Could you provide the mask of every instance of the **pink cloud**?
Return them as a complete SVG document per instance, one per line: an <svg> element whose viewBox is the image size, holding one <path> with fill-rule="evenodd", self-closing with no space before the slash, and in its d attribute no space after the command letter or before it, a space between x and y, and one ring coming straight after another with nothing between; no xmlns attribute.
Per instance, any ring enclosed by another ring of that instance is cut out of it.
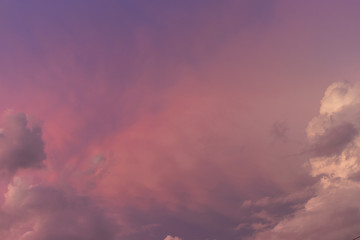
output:
<svg viewBox="0 0 360 240"><path fill-rule="evenodd" d="M80 240L102 239L111 240L115 239L119 233L117 223L100 208L99 205L87 197L78 194L70 187L64 187L57 184L51 186L46 183L46 173L44 161L46 157L44 150L44 144L41 127L29 121L29 117L22 113L16 113L12 111L7 111L4 115L1 124L0 158L2 174L1 179L4 183L8 185L0 211L1 218L0 225L0 237L5 240L16 239L27 240L40 239L44 240L55 239L73 239ZM40 170L36 173L30 171L31 169ZM26 172L20 172L20 170L29 170ZM14 175L21 176L23 177L14 177Z"/></svg>
<svg viewBox="0 0 360 240"><path fill-rule="evenodd" d="M6 194L6 200L1 210L9 226L1 226L0 235L2 239L13 239L32 240L39 239L43 240L58 239L72 239L83 240L102 239L111 240L116 239L117 225L107 216L87 197L74 195L72 191L65 191L61 189L48 186L34 185L29 185L20 179L16 179L9 186L8 192Z"/></svg>
<svg viewBox="0 0 360 240"><path fill-rule="evenodd" d="M321 102L320 115L311 120L307 129L308 135L316 155L309 160L312 176L321 176L316 188L316 192L315 196L309 199L304 206L298 209L293 215L282 220L269 229L261 231L255 236L255 239L322 239L337 239L341 238L352 239L359 233L358 226L360 219L360 207L357 200L357 196L359 193L360 186L356 176L358 169L359 138L358 133L359 125L358 121L359 113L359 84L339 83L333 83L327 90L324 97Z"/></svg>

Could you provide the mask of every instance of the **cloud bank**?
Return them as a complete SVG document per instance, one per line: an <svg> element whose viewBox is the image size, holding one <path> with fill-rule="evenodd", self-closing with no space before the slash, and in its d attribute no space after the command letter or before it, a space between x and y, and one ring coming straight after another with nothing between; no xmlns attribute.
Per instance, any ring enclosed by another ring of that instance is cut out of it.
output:
<svg viewBox="0 0 360 240"><path fill-rule="evenodd" d="M100 239L109 240L114 240L119 230L110 217L103 212L96 203L87 197L79 195L69 187L54 186L44 183L39 183L31 184L29 179L14 176L19 170L26 169L36 169L43 168L46 157L44 150L44 143L42 139L42 131L40 126L31 124L25 114L8 111L4 114L1 124L0 147L0 166L4 174L0 180L9 182L4 202L0 208L0 238L6 240L11 240L15 239L24 240L58 240L62 239L75 240L96 240Z"/></svg>
<svg viewBox="0 0 360 240"><path fill-rule="evenodd" d="M305 205L290 216L277 223L273 228L258 233L254 239L269 239L278 240L293 239L298 240L305 239L309 240L322 239L336 240L341 239L352 239L360 234L359 226L360 222L360 204L358 200L360 196L360 182L358 177L360 173L360 138L358 134L360 127L360 83L352 84L344 82L337 82L328 87L321 102L320 115L311 120L307 128L307 133L314 155L309 161L312 176L321 178L316 186L315 196L308 200Z"/></svg>

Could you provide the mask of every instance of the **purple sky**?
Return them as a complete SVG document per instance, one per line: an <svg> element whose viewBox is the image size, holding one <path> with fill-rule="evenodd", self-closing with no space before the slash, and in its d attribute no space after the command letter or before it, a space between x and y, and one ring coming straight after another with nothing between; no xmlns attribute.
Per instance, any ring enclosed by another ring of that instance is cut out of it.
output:
<svg viewBox="0 0 360 240"><path fill-rule="evenodd" d="M176 1L144 0L12 1L0 2L0 180L0 238L6 240L221 240L353 239L360 234L360 169L359 165L360 143L360 84L358 80L360 73L360 2L353 0L282 1L272 0L190 0Z"/></svg>

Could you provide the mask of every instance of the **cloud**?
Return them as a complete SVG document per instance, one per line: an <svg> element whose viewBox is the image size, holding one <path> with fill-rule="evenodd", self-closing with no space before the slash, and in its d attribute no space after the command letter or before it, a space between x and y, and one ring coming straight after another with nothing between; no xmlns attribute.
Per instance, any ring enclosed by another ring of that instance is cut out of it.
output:
<svg viewBox="0 0 360 240"><path fill-rule="evenodd" d="M270 134L276 139L278 139L284 142L286 142L288 137L287 136L288 128L286 122L276 122L272 124Z"/></svg>
<svg viewBox="0 0 360 240"><path fill-rule="evenodd" d="M21 169L31 168L36 169L42 168L44 165L43 161L46 159L46 155L44 151L44 143L42 139L42 131L40 126L34 125L31 126L26 115L23 113L16 113L8 110L3 116L1 124L0 145L0 169L12 174Z"/></svg>
<svg viewBox="0 0 360 240"><path fill-rule="evenodd" d="M44 172L39 172L39 179L34 180L35 184L30 184L28 180L33 177L23 178L18 177L20 174L18 170L25 169L39 169L44 168L44 161L46 157L41 127L28 119L30 118L23 113L16 113L12 111L8 111L4 113L1 123L0 142L0 169L3 173L1 181L5 179L9 181L8 189L4 196L4 202L0 209L0 238L6 240L18 239L21 240L58 240L62 239L75 240L96 240L100 239L109 240L115 239L119 229L115 223L98 204L88 197L80 195L68 187L67 188L61 187L56 184L50 185L46 182ZM94 159L94 165L98 164L101 159Z"/></svg>
<svg viewBox="0 0 360 240"><path fill-rule="evenodd" d="M212 83L204 87L195 81L174 85L166 94L157 96L166 104L154 112L142 114L128 127L114 132L102 141L97 141L95 149L99 151L104 159L97 169L97 174L88 177L95 179L89 189L97 196L107 199L110 205L121 209L130 207L139 209L124 217L135 230L150 224L160 224L160 227L147 232L148 239L158 239L165 233L180 233L183 239L237 239L254 231L248 222L268 221L261 218L266 214L254 216L253 212L261 212L260 207L254 206L246 209L241 207L244 201L249 200L254 202L265 197L273 198L284 195L293 190L300 190L311 181L311 176L305 175L305 171L302 167L303 159L280 156L287 152L293 152L294 145L293 136L285 130L287 125L276 125L278 132L288 140L285 148L283 141L274 141L269 134L269 127L273 122L260 117L261 123L250 121L251 116L241 107L241 103L236 97L239 93L224 89ZM284 204L280 201L271 201L264 207L269 215L277 221L281 216L294 212L294 207L308 199L310 194L288 200ZM245 228L231 231L244 222ZM140 240L144 235L135 237ZM120 214L125 215L122 209ZM78 187L84 189L84 185Z"/></svg>
<svg viewBox="0 0 360 240"><path fill-rule="evenodd" d="M310 195L291 202L291 207L282 207L283 202L273 200L280 195L297 191L313 178L303 176L302 158L281 156L296 152L292 143L302 137L303 125L315 107L313 100L330 76L336 78L350 68L357 71L359 53L352 48L359 42L356 23L358 18L357 9L346 4L331 4L325 8L320 4L268 1L273 8L261 1L225 1L204 6L202 1L185 1L157 6L148 1L116 1L120 4L90 4L88 9L80 4L42 4L18 8L22 4L9 5L4 12L1 31L8 49L2 62L0 98L3 106L9 106L30 112L45 120L43 131L46 138L48 171L54 171L51 181L68 182L85 189L75 172L84 172L95 183L85 188L91 190L97 187L97 197L113 201L115 206L130 204L143 207L148 202L150 207L139 214L138 225L148 217L146 224L167 222L160 213L156 219L150 213L156 212L155 202L169 209L167 213L180 220L166 226L162 233L144 239L163 239L167 233L181 233L176 228L188 228L187 233L179 236L188 240L205 238L197 237L198 232L213 234L214 239L239 239L243 237L223 237L226 232L248 221L247 217L255 210L253 227L260 231L266 221L272 226L279 218L289 214ZM320 126L331 125L325 129L325 135L316 134L312 148L314 155L311 164L313 176L335 174L340 177L348 173L337 166L339 156L352 145L357 135L351 136L353 123L337 120L334 126L325 113L337 111L347 102L352 102L350 97L341 105L334 105L347 94L348 87L334 87L334 95L322 115L324 122L316 121ZM288 131L276 125L273 133L281 139L268 147L269 125L277 120L287 123ZM89 168L85 161L102 152L105 159ZM188 91L169 89L186 80L195 84L187 86ZM28 24L29 28L20 27L18 16ZM63 191L54 186L54 195L63 196ZM253 203L249 209L241 208L244 201ZM174 98L162 98L164 92L173 94ZM349 172L354 177L358 171ZM250 9L244 6L251 2ZM31 193L24 189L25 196ZM255 21L260 14L261 20Z"/></svg>
<svg viewBox="0 0 360 240"><path fill-rule="evenodd" d="M360 234L358 227L360 223L360 205L358 200L360 196L360 182L357 181L355 176L359 174L360 170L359 166L360 162L360 138L358 135L360 128L359 115L360 117L360 84L338 83L334 83L326 90L325 95L321 102L320 115L313 119L309 124L307 130L308 137L315 155L309 161L311 175L321 177L315 188L316 191L314 196L308 200L304 206L300 208L289 217L286 217L273 226L261 230L251 239L268 239L279 240L292 239L296 240L305 239L311 240L320 239L327 239L331 240L342 239L352 239Z"/></svg>
<svg viewBox="0 0 360 240"><path fill-rule="evenodd" d="M0 233L1 239L42 240L58 240L62 239L77 240L96 240L101 239L108 240L112 240L116 237L115 232L119 230L110 217L105 214L92 200L87 197L77 195L73 192L54 187L41 185L30 185L18 178L16 178L9 186L6 196L6 200L1 210L8 220L6 226L1 226L2 230Z"/></svg>
<svg viewBox="0 0 360 240"><path fill-rule="evenodd" d="M172 237L174 236L168 235L167 235L164 240L182 240L182 239L176 236Z"/></svg>
<svg viewBox="0 0 360 240"><path fill-rule="evenodd" d="M330 156L334 154L338 154L342 152L346 148L347 144L351 143L358 134L358 130L350 123L343 123L336 126L330 127L332 128L326 130L323 134L319 136L313 141L311 151L316 156Z"/></svg>
<svg viewBox="0 0 360 240"><path fill-rule="evenodd" d="M329 114L337 113L341 111L343 107L345 107L349 105L357 104L359 103L359 99L358 95L359 91L358 87L354 87L351 83L345 82L336 82L329 86L326 91L322 100L321 101L320 114L326 114L331 115Z"/></svg>

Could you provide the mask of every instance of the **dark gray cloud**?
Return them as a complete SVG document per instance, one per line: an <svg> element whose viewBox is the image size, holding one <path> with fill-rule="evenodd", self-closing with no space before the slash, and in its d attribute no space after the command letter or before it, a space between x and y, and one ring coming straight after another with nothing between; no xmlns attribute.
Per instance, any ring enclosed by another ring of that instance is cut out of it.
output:
<svg viewBox="0 0 360 240"><path fill-rule="evenodd" d="M282 140L280 141L286 142L288 138L287 136L288 130L289 130L287 125L286 122L274 122L271 127L270 134L277 139Z"/></svg>
<svg viewBox="0 0 360 240"><path fill-rule="evenodd" d="M343 123L332 127L326 130L323 134L316 138L315 142L312 145L311 152L312 150L313 155L318 156L330 156L334 154L340 154L348 144L352 142L354 138L358 135L358 130L350 123Z"/></svg>
<svg viewBox="0 0 360 240"><path fill-rule="evenodd" d="M32 168L36 169L44 167L43 161L47 158L44 149L44 143L42 139L42 132L41 127L36 125L30 126L27 118L24 113L16 113L9 111L4 114L1 125L0 146L0 170L7 171L10 173L14 173L20 169Z"/></svg>

